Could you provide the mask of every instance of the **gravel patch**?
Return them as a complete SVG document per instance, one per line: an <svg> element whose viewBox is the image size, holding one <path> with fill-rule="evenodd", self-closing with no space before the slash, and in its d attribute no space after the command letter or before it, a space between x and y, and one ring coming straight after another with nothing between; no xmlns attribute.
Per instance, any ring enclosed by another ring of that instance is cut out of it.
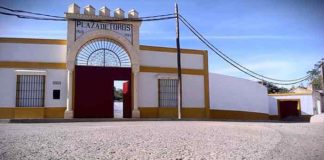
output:
<svg viewBox="0 0 324 160"><path fill-rule="evenodd" d="M324 124L296 123L280 123L222 122L200 121L140 121L138 122L107 122L57 123L13 124L0 124L0 159L324 159Z"/></svg>

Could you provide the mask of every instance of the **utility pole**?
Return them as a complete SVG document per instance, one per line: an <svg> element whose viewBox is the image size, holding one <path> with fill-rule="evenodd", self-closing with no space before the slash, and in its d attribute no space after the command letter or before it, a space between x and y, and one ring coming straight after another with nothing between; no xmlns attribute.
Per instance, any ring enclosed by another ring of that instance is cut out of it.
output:
<svg viewBox="0 0 324 160"><path fill-rule="evenodd" d="M179 34L180 36L179 29L179 20L178 5L179 4L175 3L175 7L176 21L176 36L177 54L177 61L178 79L178 119L181 119L181 115L182 101L182 83L181 66L181 58L180 47L180 43Z"/></svg>
<svg viewBox="0 0 324 160"><path fill-rule="evenodd" d="M321 73L322 81L321 82L322 92L324 95L324 59L321 59L321 65L320 63L321 67Z"/></svg>
<svg viewBox="0 0 324 160"><path fill-rule="evenodd" d="M321 71L321 81L322 93L320 93L321 104L320 113L317 114L319 114L324 113L324 105L323 107L324 103L323 100L324 100L323 96L324 92L324 58L322 58L321 61L320 65Z"/></svg>

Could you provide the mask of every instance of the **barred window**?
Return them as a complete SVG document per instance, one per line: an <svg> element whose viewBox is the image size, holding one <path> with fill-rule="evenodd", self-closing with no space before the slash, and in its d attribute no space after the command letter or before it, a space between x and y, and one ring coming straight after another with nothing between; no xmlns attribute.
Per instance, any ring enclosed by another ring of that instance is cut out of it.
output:
<svg viewBox="0 0 324 160"><path fill-rule="evenodd" d="M178 80L176 79L159 79L159 107L176 107L178 102Z"/></svg>
<svg viewBox="0 0 324 160"><path fill-rule="evenodd" d="M17 80L16 99L16 106L19 107L43 107L44 105L45 85L45 75L17 75Z"/></svg>

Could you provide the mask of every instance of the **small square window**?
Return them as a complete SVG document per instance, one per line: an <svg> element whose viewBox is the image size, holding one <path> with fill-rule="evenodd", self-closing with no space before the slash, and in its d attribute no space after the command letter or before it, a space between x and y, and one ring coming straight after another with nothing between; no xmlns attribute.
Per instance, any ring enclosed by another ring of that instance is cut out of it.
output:
<svg viewBox="0 0 324 160"><path fill-rule="evenodd" d="M53 99L60 99L60 90L53 90Z"/></svg>

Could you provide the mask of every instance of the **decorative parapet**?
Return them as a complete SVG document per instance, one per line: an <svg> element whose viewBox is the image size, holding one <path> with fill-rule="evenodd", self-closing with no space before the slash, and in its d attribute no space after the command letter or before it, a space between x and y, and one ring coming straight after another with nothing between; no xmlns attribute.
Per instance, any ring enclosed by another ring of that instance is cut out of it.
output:
<svg viewBox="0 0 324 160"><path fill-rule="evenodd" d="M114 17L117 18L125 18L124 12L125 14L124 10L120 9L122 8L118 8L116 9L115 9L114 13Z"/></svg>
<svg viewBox="0 0 324 160"><path fill-rule="evenodd" d="M70 5L69 5L68 9L68 13L75 14L80 14L80 8L77 4L73 3Z"/></svg>
<svg viewBox="0 0 324 160"><path fill-rule="evenodd" d="M69 5L68 10L65 14L65 17L68 19L85 19L100 20L115 19L128 18L130 19L139 18L139 13L134 9L130 10L128 13L127 17L125 17L125 12L123 9L119 8L115 9L112 17L110 13L111 10L105 6L104 6L98 10L98 14L96 14L96 8L90 5L85 6L84 9L83 13L80 12L80 7L75 3L71 3L73 4Z"/></svg>
<svg viewBox="0 0 324 160"><path fill-rule="evenodd" d="M133 9L129 11L128 14L128 18L139 18L139 13L134 9Z"/></svg>
<svg viewBox="0 0 324 160"><path fill-rule="evenodd" d="M89 15L95 15L95 8L93 6L89 5L88 4L85 8L84 6L84 14Z"/></svg>
<svg viewBox="0 0 324 160"><path fill-rule="evenodd" d="M110 17L110 10L105 6L103 6L103 7L99 9L99 16L105 16Z"/></svg>

